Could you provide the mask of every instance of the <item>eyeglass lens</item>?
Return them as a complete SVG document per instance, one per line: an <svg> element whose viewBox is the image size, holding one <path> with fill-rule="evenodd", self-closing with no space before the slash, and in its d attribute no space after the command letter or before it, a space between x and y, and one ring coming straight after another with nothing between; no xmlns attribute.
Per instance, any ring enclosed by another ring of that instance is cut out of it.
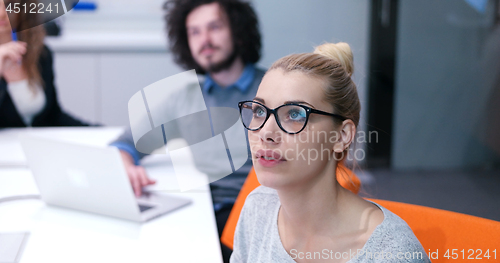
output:
<svg viewBox="0 0 500 263"><path fill-rule="evenodd" d="M298 132L305 126L307 119L307 112L303 107L295 105L286 105L278 108L277 113L278 121L281 126L286 132L290 133L294 133ZM266 108L258 103L252 102L244 102L241 108L241 115L244 126L248 129L252 130L256 130L262 127L266 119L268 113Z"/></svg>

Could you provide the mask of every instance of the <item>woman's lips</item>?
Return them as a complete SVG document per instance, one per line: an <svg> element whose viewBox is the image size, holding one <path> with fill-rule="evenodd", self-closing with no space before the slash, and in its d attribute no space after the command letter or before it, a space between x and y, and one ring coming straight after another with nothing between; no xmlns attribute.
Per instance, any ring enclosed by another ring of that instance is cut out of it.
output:
<svg viewBox="0 0 500 263"><path fill-rule="evenodd" d="M255 153L256 160L257 159L259 164L265 167L273 167L277 165L286 161L286 159L282 157L282 155L278 152L270 150L266 150L263 149L259 150Z"/></svg>

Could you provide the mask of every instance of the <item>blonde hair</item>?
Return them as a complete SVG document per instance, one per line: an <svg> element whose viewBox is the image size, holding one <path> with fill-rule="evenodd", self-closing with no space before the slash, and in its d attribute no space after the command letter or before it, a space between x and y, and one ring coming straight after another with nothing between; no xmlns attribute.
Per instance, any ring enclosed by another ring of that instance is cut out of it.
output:
<svg viewBox="0 0 500 263"><path fill-rule="evenodd" d="M313 53L292 54L282 58L277 61L270 67L268 72L274 69L281 69L287 72L297 71L326 80L325 96L325 101L332 105L335 113L353 121L357 127L359 123L361 107L356 86L351 77L353 73L354 69L353 55L350 46L346 43L341 42L339 43L325 43L315 48ZM345 168L343 162L348 153L349 148L344 150L342 159L339 163L339 170L349 169ZM352 183L357 184L349 174L355 175L351 172L342 172L345 180L346 179ZM359 183L356 188L356 193L359 189ZM334 118L334 121L340 122L340 120ZM338 179L340 175L336 174Z"/></svg>
<svg viewBox="0 0 500 263"><path fill-rule="evenodd" d="M325 90L325 101L329 102L333 107L334 111L333 113L338 114L352 120L356 126L359 124L360 112L361 108L356 86L351 78L354 68L352 51L347 43L339 42L341 43L326 43L319 46L312 53L292 54L284 57L275 62L268 70L281 69L286 72L297 71L313 76L325 79L327 83Z"/></svg>
<svg viewBox="0 0 500 263"><path fill-rule="evenodd" d="M351 77L353 73L354 69L353 60L353 55L349 45L343 42L340 42L335 44L331 43L326 43L315 48L313 53L322 55L338 61L343 67L347 74Z"/></svg>

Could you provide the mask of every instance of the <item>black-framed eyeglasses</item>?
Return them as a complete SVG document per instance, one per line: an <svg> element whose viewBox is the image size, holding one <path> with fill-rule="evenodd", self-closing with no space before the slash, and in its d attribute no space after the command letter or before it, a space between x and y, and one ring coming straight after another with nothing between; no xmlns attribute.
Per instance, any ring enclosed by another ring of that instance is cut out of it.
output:
<svg viewBox="0 0 500 263"><path fill-rule="evenodd" d="M343 116L318 110L300 104L292 103L282 105L274 109L270 109L261 103L254 101L243 101L238 103L241 119L245 128L249 130L254 131L261 129L269 118L271 114L273 114L280 129L289 134L296 134L302 131L306 127L310 114L312 113L335 117L343 120L348 119Z"/></svg>

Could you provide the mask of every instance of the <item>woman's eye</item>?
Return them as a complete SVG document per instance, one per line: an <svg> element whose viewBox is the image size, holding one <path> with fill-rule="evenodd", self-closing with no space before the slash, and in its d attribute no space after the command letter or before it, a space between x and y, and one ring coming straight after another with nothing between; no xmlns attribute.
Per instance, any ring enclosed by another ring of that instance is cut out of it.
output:
<svg viewBox="0 0 500 263"><path fill-rule="evenodd" d="M293 121L304 121L306 116L304 112L297 110L290 110L288 114L289 115L289 119Z"/></svg>
<svg viewBox="0 0 500 263"><path fill-rule="evenodd" d="M257 107L253 109L253 112L256 117L261 117L265 116L265 112L263 108L261 107Z"/></svg>

